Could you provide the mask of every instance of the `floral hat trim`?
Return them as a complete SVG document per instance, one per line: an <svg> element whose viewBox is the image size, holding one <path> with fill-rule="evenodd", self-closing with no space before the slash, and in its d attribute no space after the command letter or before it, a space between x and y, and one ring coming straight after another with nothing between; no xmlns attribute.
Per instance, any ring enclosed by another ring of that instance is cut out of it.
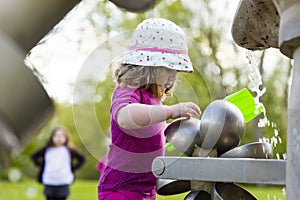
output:
<svg viewBox="0 0 300 200"><path fill-rule="evenodd" d="M187 52L185 50L181 50L167 49L162 49L155 47L131 47L130 50L139 50L146 51L155 52L168 53L179 54L183 54L187 55Z"/></svg>

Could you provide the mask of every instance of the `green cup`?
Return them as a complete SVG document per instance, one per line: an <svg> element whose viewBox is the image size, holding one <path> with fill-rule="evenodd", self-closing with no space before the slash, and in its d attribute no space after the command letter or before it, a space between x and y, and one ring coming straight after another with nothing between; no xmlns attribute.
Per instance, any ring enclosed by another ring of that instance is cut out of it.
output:
<svg viewBox="0 0 300 200"><path fill-rule="evenodd" d="M232 103L240 109L244 117L246 123L247 123L260 114L264 111L264 107L263 104L259 103L260 104L256 103L252 95L247 88L245 88L237 92L227 96L223 99L225 100Z"/></svg>
<svg viewBox="0 0 300 200"><path fill-rule="evenodd" d="M167 152L171 152L177 149L170 143L168 141L165 146L165 150L166 148Z"/></svg>

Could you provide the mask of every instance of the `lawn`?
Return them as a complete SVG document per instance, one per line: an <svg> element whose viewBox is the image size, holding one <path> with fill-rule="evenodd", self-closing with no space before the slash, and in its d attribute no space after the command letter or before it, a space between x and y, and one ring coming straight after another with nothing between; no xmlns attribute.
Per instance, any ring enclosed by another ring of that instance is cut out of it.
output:
<svg viewBox="0 0 300 200"><path fill-rule="evenodd" d="M38 200L43 200L44 198L42 194L43 186L30 179L27 179L19 183L15 183L4 181L0 181L0 200L17 200L21 199L23 200L27 199ZM84 200L82 199L91 200L97 200L97 181L81 180L78 179L71 187L71 195L67 200ZM242 187L246 189L254 195L257 199L262 200L284 200L286 199L283 193L283 187L279 186L264 186L242 185ZM184 198L187 193L184 194L168 196L157 196L157 200L180 200L184 199Z"/></svg>

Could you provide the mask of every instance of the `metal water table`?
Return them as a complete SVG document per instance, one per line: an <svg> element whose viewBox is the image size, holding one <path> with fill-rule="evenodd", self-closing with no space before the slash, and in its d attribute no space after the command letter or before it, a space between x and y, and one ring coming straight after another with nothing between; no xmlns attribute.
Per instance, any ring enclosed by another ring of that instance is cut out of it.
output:
<svg viewBox="0 0 300 200"><path fill-rule="evenodd" d="M187 200L205 199L220 200L251 200L256 198L247 191L234 183L257 184L285 185L286 175L286 161L272 159L273 156L272 145L268 143L258 142L238 146L242 138L245 131L245 123L242 114L237 107L230 103L223 100L218 100L211 103L204 111L201 120L193 118L176 120L169 125L165 132L168 142L172 144L176 149L185 154L181 156L164 156L155 158L152 164L152 169L153 173L157 178L157 193L163 195L171 195L191 191L185 198Z"/></svg>

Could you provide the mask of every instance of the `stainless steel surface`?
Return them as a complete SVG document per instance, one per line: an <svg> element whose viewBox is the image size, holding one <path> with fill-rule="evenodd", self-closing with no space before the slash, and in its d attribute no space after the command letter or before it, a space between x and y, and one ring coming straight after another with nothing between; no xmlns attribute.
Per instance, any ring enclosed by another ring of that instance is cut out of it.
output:
<svg viewBox="0 0 300 200"><path fill-rule="evenodd" d="M211 199L214 200L256 200L256 198L250 193L244 189L232 183L216 183L211 194Z"/></svg>
<svg viewBox="0 0 300 200"><path fill-rule="evenodd" d="M211 195L208 193L204 191L199 191L195 190L197 191L192 191L189 193L188 194L184 199L185 200L211 200Z"/></svg>
<svg viewBox="0 0 300 200"><path fill-rule="evenodd" d="M183 180L165 179L157 179L156 184L156 189L158 194L161 195L171 195L183 193L188 191L192 188L191 187L190 181Z"/></svg>
<svg viewBox="0 0 300 200"><path fill-rule="evenodd" d="M1 51L0 58L1 62L0 67L0 94L1 98L0 105L0 119L2 124L0 127L0 138L4 138L8 139L6 142L9 147L16 148L16 142L20 145L24 144L32 135L36 131L54 114L54 105L39 80L28 67L24 65L24 57L23 53L8 36L0 33L0 47ZM1 145L0 148L6 147Z"/></svg>
<svg viewBox="0 0 300 200"><path fill-rule="evenodd" d="M244 118L240 110L233 104L224 100L216 100L209 104L204 111L201 118L200 131L200 140L201 142L200 147L204 149L211 149L215 147L219 153L223 153L237 146L240 142L243 137L245 130L245 123Z"/></svg>
<svg viewBox="0 0 300 200"><path fill-rule="evenodd" d="M52 0L48 1L16 0L9 0L3 5L4 1L0 1L0 30L7 34L26 53L32 49L47 33L52 30L54 26L60 22L68 12L80 2L80 0ZM25 53L23 58L25 58ZM2 54L2 48L1 51Z"/></svg>
<svg viewBox="0 0 300 200"><path fill-rule="evenodd" d="M153 173L158 178L167 179L190 180L194 180L218 182L254 183L262 184L285 185L286 171L286 161L284 160L263 159L241 158L212 158L190 157L158 157L153 160L152 167L157 162L163 161L164 165L164 172L160 175Z"/></svg>
<svg viewBox="0 0 300 200"><path fill-rule="evenodd" d="M158 175L164 174L163 173L165 169L165 164L163 160L158 160L154 163L153 161L152 166L152 172Z"/></svg>
<svg viewBox="0 0 300 200"><path fill-rule="evenodd" d="M134 12L143 12L149 9L154 7L156 0L137 0L139 1L133 0L125 0L127 1L119 0L109 0L112 2L117 6L121 8L123 8L129 11Z"/></svg>
<svg viewBox="0 0 300 200"><path fill-rule="evenodd" d="M186 154L187 155L192 156L192 154L194 150L196 144L200 144L200 120L195 118L185 119L187 118L181 118L176 120L175 120L166 128L165 133L167 140L179 151Z"/></svg>
<svg viewBox="0 0 300 200"><path fill-rule="evenodd" d="M1 149L6 149L11 151L15 150L19 150L21 147L20 141L16 136L13 131L11 127L9 127L7 122L0 116L0 150L1 152Z"/></svg>
<svg viewBox="0 0 300 200"><path fill-rule="evenodd" d="M195 180L191 180L191 190L206 191L204 192L211 193L212 190L214 185L214 182L203 181Z"/></svg>
<svg viewBox="0 0 300 200"><path fill-rule="evenodd" d="M263 142L254 142L256 143L251 143L240 146L226 152L219 157L224 158L247 158L266 159L271 159L273 156L273 149L271 144Z"/></svg>
<svg viewBox="0 0 300 200"><path fill-rule="evenodd" d="M288 116L287 120L288 122L287 135L287 141L286 145L287 149L287 180L286 186L287 200L300 199L300 189L299 191L300 180L299 176L300 172L300 126L299 118L300 120L300 97L299 99L300 93L300 45L294 53L294 64L292 72L293 76L291 86L289 98L288 112ZM300 28L300 26L297 27Z"/></svg>

